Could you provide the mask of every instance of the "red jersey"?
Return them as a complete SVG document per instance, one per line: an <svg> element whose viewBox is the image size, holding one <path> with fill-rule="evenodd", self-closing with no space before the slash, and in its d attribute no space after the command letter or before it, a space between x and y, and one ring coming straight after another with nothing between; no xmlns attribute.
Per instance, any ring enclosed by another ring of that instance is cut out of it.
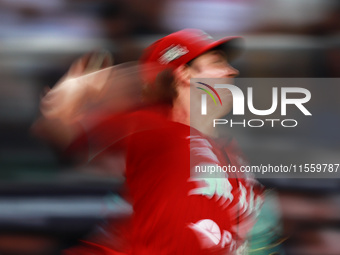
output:
<svg viewBox="0 0 340 255"><path fill-rule="evenodd" d="M246 235L254 223L262 202L261 193L262 189L253 179L235 174L225 173L217 178L206 173L194 173L197 167L233 165L239 168L242 163L242 155L233 140L226 140L221 143L204 136L198 131L188 126L168 120L162 112L146 110L142 110L118 116L110 116L90 130L81 138L74 142L68 151L87 152L87 158L94 162L110 155L124 151L126 182L134 211L131 224L128 229L129 237L129 244L123 253L128 254L155 254L159 255L176 254L234 254L245 241ZM103 251L94 254L111 254Z"/></svg>

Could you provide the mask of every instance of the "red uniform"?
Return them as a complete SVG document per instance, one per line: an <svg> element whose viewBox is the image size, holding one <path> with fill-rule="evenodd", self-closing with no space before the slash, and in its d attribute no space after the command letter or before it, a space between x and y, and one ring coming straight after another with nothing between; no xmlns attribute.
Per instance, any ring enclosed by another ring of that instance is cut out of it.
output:
<svg viewBox="0 0 340 255"><path fill-rule="evenodd" d="M234 254L245 241L246 235L255 222L255 216L259 211L262 201L261 193L262 189L254 180L235 174L224 174L224 178L212 178L206 174L190 175L190 171L197 166L208 166L213 165L226 166L231 165L239 168L242 163L242 155L236 145L234 140L226 139L219 143L203 135L198 131L186 125L170 121L165 116L163 107L156 110L142 110L122 115L105 117L100 124L88 131L70 146L68 153L75 152L79 155L85 156L93 162L100 161L101 157L113 155L119 152L124 152L126 182L134 212L131 224L124 229L130 235L126 237L128 245L124 249L124 254L143 254L147 255L178 254ZM116 248L87 243L81 247L69 250L64 254L120 254L113 251Z"/></svg>

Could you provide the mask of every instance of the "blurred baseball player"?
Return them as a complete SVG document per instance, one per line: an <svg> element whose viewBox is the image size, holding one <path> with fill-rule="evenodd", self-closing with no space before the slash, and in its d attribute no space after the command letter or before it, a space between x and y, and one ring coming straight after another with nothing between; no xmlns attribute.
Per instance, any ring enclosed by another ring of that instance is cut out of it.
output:
<svg viewBox="0 0 340 255"><path fill-rule="evenodd" d="M255 222L262 203L262 187L253 179L243 176L226 174L213 178L202 175L190 176L190 168L197 166L228 165L239 167L243 163L242 154L233 139L229 138L218 139L212 129L204 123L191 125L190 120L190 96L190 78L218 78L231 79L238 75L238 71L230 66L229 62L234 56L233 44L240 42L240 38L230 37L215 41L203 31L192 29L185 29L169 35L155 42L145 50L140 60L141 78L140 84L135 84L143 101L143 105L132 103L119 112L101 111L90 111L81 109L85 98L91 97L91 93L83 97L78 95L74 108L64 117L63 111L56 111L53 107L60 108L64 99L55 100L58 93L52 89L42 101L42 110L43 116L38 127L52 140L57 137L63 137L57 141L67 155L92 163L123 153L126 182L129 192L129 198L134 210L131 223L122 227L122 245L107 242L93 242L85 241L83 246L65 251L65 254L158 254L247 254L247 234ZM231 110L231 97L227 95L222 100L230 100L215 115L220 118ZM113 79L111 86L118 82L127 83L119 79ZM45 124L57 120L58 126ZM124 97L128 100L132 99L131 95ZM130 75L131 79L135 79L137 75ZM102 87L108 86L106 81ZM72 106L71 100L67 103Z"/></svg>

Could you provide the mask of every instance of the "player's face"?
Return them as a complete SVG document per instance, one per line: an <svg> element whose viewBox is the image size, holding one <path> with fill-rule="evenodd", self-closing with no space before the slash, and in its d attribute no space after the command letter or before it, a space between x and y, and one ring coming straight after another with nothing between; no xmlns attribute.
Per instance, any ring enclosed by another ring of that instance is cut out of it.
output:
<svg viewBox="0 0 340 255"><path fill-rule="evenodd" d="M238 70L234 68L228 63L227 58L222 52L217 50L213 50L203 54L193 60L189 66L190 78L234 78L239 74Z"/></svg>
<svg viewBox="0 0 340 255"><path fill-rule="evenodd" d="M196 58L187 66L188 80L191 78L214 78L224 79L220 83L229 84L233 84L233 78L237 76L239 72L229 64L226 57L223 52L217 50L213 50L205 53ZM225 88L220 88L216 90L220 97L224 107L216 106L212 100L207 100L207 106L210 110L210 117L218 118L227 114L231 111L232 107L233 100L232 95L230 90ZM191 99L197 94L197 99L191 101L191 109L194 109L194 102L201 102L200 97L201 97L200 93L205 93L200 90L197 90L196 86L191 86ZM190 81L187 81L186 84L190 83ZM212 86L214 85L210 84Z"/></svg>

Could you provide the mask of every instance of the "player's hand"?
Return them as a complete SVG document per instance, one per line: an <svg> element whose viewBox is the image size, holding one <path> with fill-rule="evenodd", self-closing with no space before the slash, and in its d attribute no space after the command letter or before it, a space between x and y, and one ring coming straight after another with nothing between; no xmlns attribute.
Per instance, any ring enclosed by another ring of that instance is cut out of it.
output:
<svg viewBox="0 0 340 255"><path fill-rule="evenodd" d="M73 121L85 106L97 96L97 92L101 90L109 72L100 73L96 76L96 80L92 82L86 79L80 79L80 77L93 73L99 70L104 69L112 65L112 58L109 52L105 51L98 51L86 54L74 62L71 66L68 71L52 89L42 98L40 108L44 117L50 119L58 119L64 122ZM88 81L85 84L84 80ZM102 81L101 83L97 81Z"/></svg>
<svg viewBox="0 0 340 255"><path fill-rule="evenodd" d="M71 66L66 74L58 83L71 78L76 78L83 75L103 69L109 67L113 65L113 60L112 56L109 51L103 50L99 50L101 51L94 51L86 54L81 57L74 62Z"/></svg>
<svg viewBox="0 0 340 255"><path fill-rule="evenodd" d="M63 149L79 134L79 127L75 123L77 115L81 110L94 89L96 84L85 84L77 82L78 78L83 76L111 66L113 61L111 55L106 51L97 51L86 54L74 62L66 73L52 89L44 88L43 94L41 99L40 108L42 116L35 121L31 128L31 132L58 149ZM93 85L92 89L89 85Z"/></svg>

